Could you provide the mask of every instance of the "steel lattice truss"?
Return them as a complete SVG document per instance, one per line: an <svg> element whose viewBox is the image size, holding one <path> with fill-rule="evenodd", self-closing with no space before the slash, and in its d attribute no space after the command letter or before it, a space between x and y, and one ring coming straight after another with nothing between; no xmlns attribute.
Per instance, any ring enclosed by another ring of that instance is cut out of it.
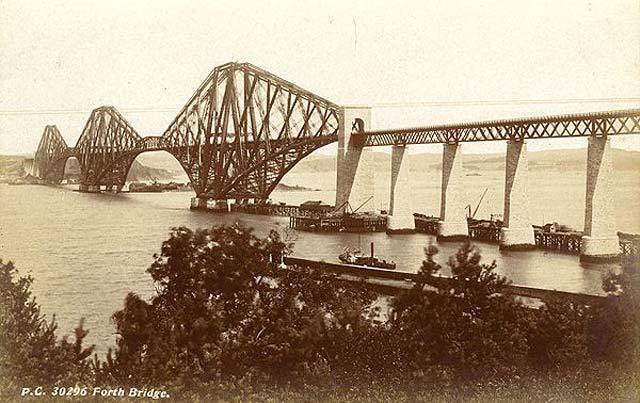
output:
<svg viewBox="0 0 640 403"><path fill-rule="evenodd" d="M427 144L469 142L517 139L535 139L561 137L575 137L597 135L640 134L640 109L581 114L543 117L468 123L452 125L440 125L420 128L398 129L365 132L357 135L365 137L364 142L365 146L379 146L403 144Z"/></svg>
<svg viewBox="0 0 640 403"><path fill-rule="evenodd" d="M91 114L84 128L75 148L75 154L80 164L81 170L80 182L87 185L124 185L128 171L135 157L141 152L139 144L142 139L138 134L120 114L115 108L106 106L95 109Z"/></svg>
<svg viewBox="0 0 640 403"><path fill-rule="evenodd" d="M250 64L228 63L215 68L183 108L162 136L142 138L113 107L99 107L91 113L75 148L69 148L55 126L46 126L34 159L34 174L50 182L59 183L63 177L65 162L72 155L80 161L82 185L124 185L129 169L136 156L145 151L165 150L175 156L189 176L198 196L220 199L266 199L280 180L296 163L315 150L338 139L339 115L337 105ZM355 133L354 137L363 136L365 146L442 143L603 135L640 134L640 109L620 111L436 126Z"/></svg>
<svg viewBox="0 0 640 403"><path fill-rule="evenodd" d="M297 162L316 149L337 140L338 122L338 106L250 64L229 63L216 68L200 87L163 135L165 148L176 156L188 173L198 194L220 199L233 198L266 198L280 180Z"/></svg>
<svg viewBox="0 0 640 403"><path fill-rule="evenodd" d="M69 148L56 126L46 126L34 157L33 175L39 177L48 182L55 183L60 183L63 178L65 164L68 158L73 155L73 149Z"/></svg>
<svg viewBox="0 0 640 403"><path fill-rule="evenodd" d="M81 168L80 182L85 185L124 185L130 167L137 155L146 151L165 150L175 156L189 176L197 195L222 199L267 198L282 177L300 160L318 148L336 141L339 122L337 105L250 64L229 63L215 68L181 111L162 136L142 138L113 107L99 107L92 112L74 149L68 148L57 130L57 136L45 130L35 161L50 182L61 182L66 159L73 155L78 158Z"/></svg>

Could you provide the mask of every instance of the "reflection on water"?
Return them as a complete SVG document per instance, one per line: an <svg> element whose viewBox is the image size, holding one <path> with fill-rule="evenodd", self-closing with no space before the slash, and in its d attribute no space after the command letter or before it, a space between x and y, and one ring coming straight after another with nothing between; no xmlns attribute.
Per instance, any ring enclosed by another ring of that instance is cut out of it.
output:
<svg viewBox="0 0 640 403"><path fill-rule="evenodd" d="M23 274L31 274L35 279L34 292L47 315L56 314L63 333L70 333L81 317L86 317L86 326L90 331L88 342L97 344L100 352L114 343L114 328L109 319L112 313L122 306L123 299L129 291L148 296L153 292L153 284L145 271L171 227L183 225L193 228L240 221L254 228L259 235L264 235L271 229L284 229L288 224L288 217L269 217L240 214L217 215L204 212L193 212L188 209L191 193L86 194L55 187L0 185L0 258L14 261ZM541 251L527 252L502 252L493 244L477 244L485 261L496 260L500 272L506 275L516 284L571 291L600 292L601 275L609 268L605 266L580 266L578 257ZM415 271L422 263L424 246L436 239L424 234L405 235L369 234L323 234L298 232L294 250L295 256L336 261L344 246L360 246L365 251L370 241L375 243L377 255L397 262L398 270ZM332 192L302 192L298 193L274 194L274 198L295 202L321 198L331 201ZM443 263L457 250L457 243L438 244L440 251L436 259Z"/></svg>

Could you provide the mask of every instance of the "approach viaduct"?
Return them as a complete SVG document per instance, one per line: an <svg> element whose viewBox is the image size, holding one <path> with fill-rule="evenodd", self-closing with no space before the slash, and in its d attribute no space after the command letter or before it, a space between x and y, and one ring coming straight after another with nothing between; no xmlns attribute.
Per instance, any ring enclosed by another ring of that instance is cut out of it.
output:
<svg viewBox="0 0 640 403"><path fill-rule="evenodd" d="M468 235L461 142L507 141L503 226L500 243L502 248L515 249L535 245L528 204L528 166L526 140L574 137L588 137L585 224L581 256L588 259L608 258L618 254L619 245L615 225L612 158L610 139L613 135L640 134L640 109L470 123L371 131L371 109L366 107L342 107L248 63L228 63L215 68L181 110L162 136L141 137L115 108L103 106L92 112L75 147L68 147L55 125L46 127L34 158L33 174L50 183L61 183L67 158L76 157L81 166L80 190L90 192L122 189L133 160L143 152L162 150L174 155L188 175L196 193L191 208L222 208L232 199L238 202L266 200L282 177L302 159L317 149L338 141L336 206L361 205L374 194L374 174L371 146L392 146L388 227L394 231L413 227L413 204L407 150L411 144L443 144L442 177L439 234L440 239L457 238Z"/></svg>

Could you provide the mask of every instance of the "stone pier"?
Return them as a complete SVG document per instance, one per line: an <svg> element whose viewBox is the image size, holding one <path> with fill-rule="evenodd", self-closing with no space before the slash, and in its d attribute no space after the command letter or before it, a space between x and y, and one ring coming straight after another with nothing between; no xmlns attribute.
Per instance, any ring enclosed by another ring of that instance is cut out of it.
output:
<svg viewBox="0 0 640 403"><path fill-rule="evenodd" d="M415 228L415 224L413 214L413 200L410 183L409 162L408 151L406 145L396 145L392 147L391 162L391 178L390 187L389 214L387 218L387 232L404 233L414 232Z"/></svg>
<svg viewBox="0 0 640 403"><path fill-rule="evenodd" d="M201 197L197 196L192 198L190 208L193 210L206 210L210 211L215 212L225 213L230 211L230 207L227 200L224 199L218 200L206 197Z"/></svg>
<svg viewBox="0 0 640 403"><path fill-rule="evenodd" d="M206 203L207 199L205 198L197 197L197 196L191 198L190 208L191 210L195 210L206 209Z"/></svg>
<svg viewBox="0 0 640 403"><path fill-rule="evenodd" d="M462 240L468 238L468 226L465 213L465 197L464 180L465 176L464 171L461 152L459 144L443 144L443 155L440 221L438 227L438 240L446 241L449 240Z"/></svg>
<svg viewBox="0 0 640 403"><path fill-rule="evenodd" d="M374 194L374 182L373 149L363 147L364 139L359 139L352 135L353 132L363 131L370 127L371 115L371 109L364 107L341 107L339 113L340 126L338 132L337 176L336 187L336 199L335 206L345 212L348 202L354 210L361 206L360 211L372 211L376 209Z"/></svg>
<svg viewBox="0 0 640 403"><path fill-rule="evenodd" d="M105 188L106 191L116 192L117 193L121 192L123 185L115 184L111 185L107 185Z"/></svg>
<svg viewBox="0 0 640 403"><path fill-rule="evenodd" d="M99 185L90 185L80 184L79 189L80 192L93 193L99 193L101 190Z"/></svg>
<svg viewBox="0 0 640 403"><path fill-rule="evenodd" d="M586 191L585 206L585 219L584 234L581 245L580 261L610 261L618 259L620 251L619 241L616 230L614 192L613 177L614 179L612 152L609 138L605 136L600 137L590 136L588 142Z"/></svg>
<svg viewBox="0 0 640 403"><path fill-rule="evenodd" d="M507 148L505 166L504 212L503 216L504 222L500 235L500 249L507 250L527 250L536 248L534 234L530 219L528 199L528 159L526 142L522 139L507 141Z"/></svg>

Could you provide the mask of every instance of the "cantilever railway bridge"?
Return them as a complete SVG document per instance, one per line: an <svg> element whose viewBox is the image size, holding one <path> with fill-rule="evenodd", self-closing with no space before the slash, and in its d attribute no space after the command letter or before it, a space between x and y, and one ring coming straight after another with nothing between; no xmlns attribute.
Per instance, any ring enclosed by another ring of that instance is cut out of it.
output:
<svg viewBox="0 0 640 403"><path fill-rule="evenodd" d="M546 138L640 134L640 109L584 114L435 126L417 128L371 131L356 122L346 122L340 106L248 63L227 63L214 69L161 136L142 137L114 107L103 106L93 110L75 146L69 147L55 126L46 126L34 158L34 174L48 182L58 183L62 181L66 159L77 157L81 168L81 190L99 191L101 187L120 189L135 158L143 152L163 150L173 155L188 175L198 196L216 199L266 199L284 175L298 162L316 149L338 140L340 127L351 127L353 140L367 146L397 145Z"/></svg>

